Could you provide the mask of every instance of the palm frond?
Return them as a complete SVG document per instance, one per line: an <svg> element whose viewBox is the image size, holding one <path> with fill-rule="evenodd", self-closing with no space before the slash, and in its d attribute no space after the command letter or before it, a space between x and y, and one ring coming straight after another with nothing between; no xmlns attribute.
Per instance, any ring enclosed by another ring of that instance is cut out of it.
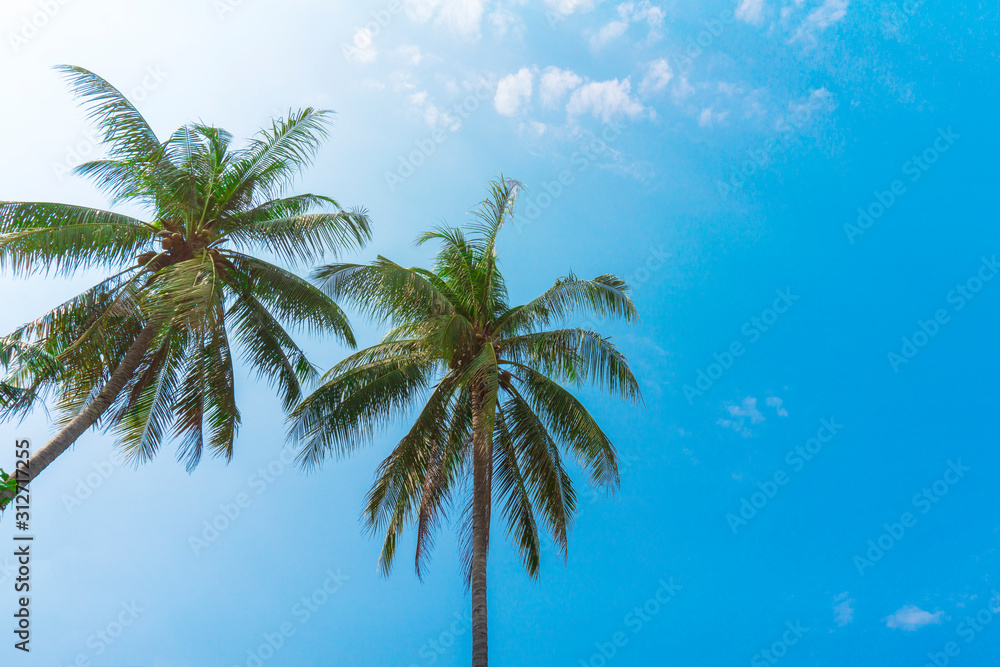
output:
<svg viewBox="0 0 1000 667"><path fill-rule="evenodd" d="M66 275L82 269L117 267L130 260L152 241L156 228L124 215L84 207L53 203L0 202L0 267L25 275L53 270Z"/></svg>

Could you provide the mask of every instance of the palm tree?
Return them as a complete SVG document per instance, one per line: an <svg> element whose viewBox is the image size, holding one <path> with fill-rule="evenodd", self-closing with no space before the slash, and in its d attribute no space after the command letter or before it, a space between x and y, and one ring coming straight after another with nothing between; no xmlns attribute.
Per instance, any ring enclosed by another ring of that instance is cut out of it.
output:
<svg viewBox="0 0 1000 667"><path fill-rule="evenodd" d="M32 480L94 424L110 425L132 463L146 461L169 436L180 439L178 457L194 468L206 445L215 455L230 459L240 416L235 400L231 338L241 346L245 361L276 387L287 410L302 398L301 383L317 374L285 327L330 333L352 347L356 344L345 314L327 295L303 278L258 256L260 251L289 264L317 261L330 251L361 247L370 237L370 222L364 210L345 211L329 197L308 194L284 196L292 180L313 158L328 130L330 112L306 109L276 120L243 148L234 149L229 132L202 124L186 124L162 143L132 104L107 81L80 67L61 67L101 131L108 158L82 164L75 172L94 179L115 205L126 203L148 212L148 222L120 213L57 203L0 202L0 268L24 275L52 272L69 275L88 268L110 270L110 277L11 334L9 341L33 344L60 362L60 368L33 374L14 389L24 398L7 403L3 416L22 413L38 395L56 393L61 430L30 457L29 475Z"/></svg>
<svg viewBox="0 0 1000 667"><path fill-rule="evenodd" d="M409 523L417 526L415 565L418 577L434 543L434 536L456 494L464 493L460 533L467 585L472 589L473 667L487 666L487 564L491 511L495 499L530 577L538 575L540 555L538 515L564 557L577 498L562 457L568 453L587 469L594 483L613 490L619 483L616 449L591 415L564 385L591 384L630 401L642 400L626 359L607 338L588 328L548 328L581 311L631 321L638 319L625 282L609 274L585 281L571 274L529 303L511 307L495 253L496 235L512 213L520 185L501 176L477 211L470 235L458 228L442 228L419 236L418 245L432 240L441 244L433 270L402 267L381 256L371 264L333 264L318 269L314 275L332 298L347 298L373 319L394 326L379 344L354 354L332 368L321 380L322 384L291 413L291 436L303 444L299 459L305 468L315 467L330 455L346 455L374 436L375 429L395 417L404 417L421 396L427 399L411 428L379 468L362 517L369 531L385 535L380 558L381 573L389 574L401 532Z"/></svg>

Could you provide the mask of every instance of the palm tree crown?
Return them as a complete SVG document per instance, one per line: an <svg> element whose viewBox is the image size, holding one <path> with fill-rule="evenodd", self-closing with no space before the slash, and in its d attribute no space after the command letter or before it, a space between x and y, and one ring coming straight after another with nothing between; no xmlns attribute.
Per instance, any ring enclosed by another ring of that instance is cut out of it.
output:
<svg viewBox="0 0 1000 667"><path fill-rule="evenodd" d="M328 129L330 113L307 108L276 121L243 148L234 148L229 132L202 124L186 125L161 142L133 105L107 81L80 67L61 67L101 131L108 157L78 166L75 172L94 179L115 204L129 204L148 213L147 221L114 212L56 203L0 202L0 267L25 276L45 271L66 274L94 268L109 270L110 277L11 334L10 343L33 344L61 363L8 378L7 416L23 412L40 393L55 392L64 431L52 459L98 419L111 424L131 461L144 462L170 435L180 438L179 457L194 467L206 446L216 455L231 458L240 416L235 399L231 340L239 344L248 363L276 386L287 409L302 397L301 383L316 373L285 327L335 334L344 344L355 345L347 318L332 300L306 280L256 255L262 251L291 266L323 258L327 252L360 247L370 238L370 222L364 210L345 211L331 198L309 194L287 196L283 193L302 168L310 164Z"/></svg>
<svg viewBox="0 0 1000 667"><path fill-rule="evenodd" d="M330 264L314 274L333 299L348 298L368 315L393 327L380 343L348 357L323 376L320 386L293 411L291 435L302 443L300 462L311 468L329 456L350 453L391 418L404 416L421 396L427 398L411 428L379 468L363 517L369 530L385 535L379 567L388 574L402 530L413 523L417 530L415 564L418 576L431 547L437 527L458 493L467 492L468 500L461 500L463 557L473 592L474 624L481 613L483 640L480 647L474 626L474 664L485 664L485 566L490 510L495 499L529 575L538 575L540 554L538 515L564 556L577 497L562 457L567 454L579 461L597 484L613 489L619 482L615 447L591 415L564 385L592 384L627 400L640 400L640 391L623 355L608 339L587 328L549 328L571 316L587 312L631 322L638 319L625 282L609 274L585 281L571 274L525 305L511 306L495 252L496 235L511 216L520 185L501 176L477 212L470 232L447 227L420 235L418 244L433 241L440 244L433 270L402 267L381 256L373 264ZM477 573L480 569L481 599L477 599Z"/></svg>

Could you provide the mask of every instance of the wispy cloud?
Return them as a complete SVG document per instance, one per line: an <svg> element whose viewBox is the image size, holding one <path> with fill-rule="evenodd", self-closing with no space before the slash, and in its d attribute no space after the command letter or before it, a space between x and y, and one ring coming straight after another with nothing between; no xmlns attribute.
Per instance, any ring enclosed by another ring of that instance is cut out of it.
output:
<svg viewBox="0 0 1000 667"><path fill-rule="evenodd" d="M735 11L735 15L737 19L750 24L759 25L763 22L764 0L741 0Z"/></svg>
<svg viewBox="0 0 1000 667"><path fill-rule="evenodd" d="M846 16L849 0L824 0L823 4L810 12L792 36L791 41L815 41L818 35L829 27L839 22Z"/></svg>
<svg viewBox="0 0 1000 667"><path fill-rule="evenodd" d="M835 597L834 602L838 603L833 608L835 621L838 626L842 627L854 621L854 599L849 597L849 593L845 592Z"/></svg>
<svg viewBox="0 0 1000 667"><path fill-rule="evenodd" d="M766 419L757 407L757 401L755 397L748 396L744 398L740 404L728 404L726 409L731 418L718 419L718 425L733 430L742 436L748 438L754 434L747 424L751 425L763 423Z"/></svg>
<svg viewBox="0 0 1000 667"><path fill-rule="evenodd" d="M639 91L644 94L650 94L659 92L665 88L673 77L673 72L667 60L662 58L649 62L647 72L639 85Z"/></svg>
<svg viewBox="0 0 1000 667"><path fill-rule="evenodd" d="M424 23L433 19L435 23L446 28L457 36L464 38L477 38L480 34L480 28L484 10L484 0L406 0L404 5L409 18L418 23Z"/></svg>
<svg viewBox="0 0 1000 667"><path fill-rule="evenodd" d="M619 18L606 24L595 34L590 37L590 45L593 50L598 50L625 34L631 24L645 23L649 29L646 40L650 44L662 38L665 13L661 7L653 5L647 0L641 2L628 2L617 5L617 10Z"/></svg>
<svg viewBox="0 0 1000 667"><path fill-rule="evenodd" d="M943 610L932 613L921 609L914 605L906 605L885 619L888 628L901 629L905 631L914 631L924 626L934 624L940 624L944 614Z"/></svg>
<svg viewBox="0 0 1000 667"><path fill-rule="evenodd" d="M581 12L581 13L591 11L601 0L546 0L546 4L550 7L551 10L562 16L567 16L574 13Z"/></svg>
<svg viewBox="0 0 1000 667"><path fill-rule="evenodd" d="M780 398L775 396L771 396L766 398L766 405L775 409L777 415L781 417L786 417L790 414L783 407L783 400Z"/></svg>

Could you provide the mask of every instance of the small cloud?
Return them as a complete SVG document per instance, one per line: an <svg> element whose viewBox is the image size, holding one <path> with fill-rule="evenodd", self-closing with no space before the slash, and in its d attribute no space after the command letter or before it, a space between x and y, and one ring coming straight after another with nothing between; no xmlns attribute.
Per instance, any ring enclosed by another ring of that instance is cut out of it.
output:
<svg viewBox="0 0 1000 667"><path fill-rule="evenodd" d="M599 32L590 38L590 45L592 49L598 50L610 42L616 39L625 33L628 27L628 23L623 21L612 21L601 28Z"/></svg>
<svg viewBox="0 0 1000 667"><path fill-rule="evenodd" d="M533 73L527 68L522 68L515 74L509 75L500 80L494 99L494 104L498 113L510 116L515 115L520 109L523 102L527 102L530 98L533 86Z"/></svg>
<svg viewBox="0 0 1000 667"><path fill-rule="evenodd" d="M405 0L404 6L409 17L417 23L424 23L434 18L436 24L444 26L458 37L469 39L479 38L480 32L480 26L484 10L484 0Z"/></svg>
<svg viewBox="0 0 1000 667"><path fill-rule="evenodd" d="M520 16L519 16L507 9L499 8L487 16L494 29L494 33L498 39L510 34L516 38L522 37L524 30L524 23Z"/></svg>
<svg viewBox="0 0 1000 667"><path fill-rule="evenodd" d="M757 407L757 398L748 396L738 405L730 404L725 407L731 419L722 418L717 421L718 425L731 430L746 438L752 437L752 431L747 425L748 420L750 425L763 423L766 419Z"/></svg>
<svg viewBox="0 0 1000 667"><path fill-rule="evenodd" d="M790 414L782 407L783 401L780 397L771 396L766 399L766 404L767 406L775 408L776 414L780 417L786 417Z"/></svg>
<svg viewBox="0 0 1000 667"><path fill-rule="evenodd" d="M662 57L649 63L647 72L639 87L640 92L644 94L656 93L664 89L673 77L673 72L667 60Z"/></svg>
<svg viewBox="0 0 1000 667"><path fill-rule="evenodd" d="M628 77L621 81L617 79L600 82L590 82L575 90L570 98L566 108L568 113L571 117L590 113L606 122L617 116L637 117L645 111L645 107L637 100L630 95L630 82Z"/></svg>
<svg viewBox="0 0 1000 667"><path fill-rule="evenodd" d="M716 112L710 107L706 107L700 112L698 119L699 126L704 127L711 127L724 121L728 115L728 112Z"/></svg>
<svg viewBox="0 0 1000 667"><path fill-rule="evenodd" d="M422 119L432 128L440 127L455 132L461 125L461 120L435 105L426 90L419 90L408 95L406 99L410 113Z"/></svg>
<svg viewBox="0 0 1000 667"><path fill-rule="evenodd" d="M737 19L750 24L759 25L763 22L764 0L741 0L735 11L735 15Z"/></svg>
<svg viewBox="0 0 1000 667"><path fill-rule="evenodd" d="M572 14L578 12L582 13L591 11L601 0L546 0L546 4L557 14L564 17Z"/></svg>
<svg viewBox="0 0 1000 667"><path fill-rule="evenodd" d="M775 129L781 131L783 124L790 124L800 130L806 129L816 117L832 113L837 107L837 102L833 95L824 87L812 91L807 95L789 103L786 116L777 119L775 123Z"/></svg>
<svg viewBox="0 0 1000 667"><path fill-rule="evenodd" d="M519 133L537 138L543 136L549 130L548 126L541 122L533 120L530 121L519 123L518 128Z"/></svg>
<svg viewBox="0 0 1000 667"><path fill-rule="evenodd" d="M568 92L578 87L582 82L581 77L569 70L562 70L556 67L547 67L540 77L540 97L543 106L550 107L556 106Z"/></svg>
<svg viewBox="0 0 1000 667"><path fill-rule="evenodd" d="M642 0L642 2L628 2L617 5L617 11L620 19L606 23L590 40L590 45L593 50L599 50L606 45L624 34L632 23L646 23L649 28L647 43L653 43L662 37L662 31L665 14L661 7L652 5L648 0Z"/></svg>
<svg viewBox="0 0 1000 667"><path fill-rule="evenodd" d="M841 627L851 623L854 619L854 599L848 597L848 593L845 592L835 597L834 602L838 603L833 607L834 615L834 619L837 625Z"/></svg>
<svg viewBox="0 0 1000 667"><path fill-rule="evenodd" d="M353 47L344 49L344 53L349 61L360 63L370 63L375 61L377 57L377 52L373 44L373 38L371 30L367 28L359 28L355 30L353 38Z"/></svg>
<svg viewBox="0 0 1000 667"><path fill-rule="evenodd" d="M791 38L792 42L805 40L815 42L818 34L842 20L846 15L849 0L824 0L822 5L810 12Z"/></svg>
<svg viewBox="0 0 1000 667"><path fill-rule="evenodd" d="M423 58L423 55L418 45L404 44L395 49L392 53L393 56L413 66L419 65Z"/></svg>
<svg viewBox="0 0 1000 667"><path fill-rule="evenodd" d="M914 605L906 605L885 619L888 628L897 628L906 631L914 631L924 626L932 624L940 624L944 613L943 611L938 611L932 614Z"/></svg>

